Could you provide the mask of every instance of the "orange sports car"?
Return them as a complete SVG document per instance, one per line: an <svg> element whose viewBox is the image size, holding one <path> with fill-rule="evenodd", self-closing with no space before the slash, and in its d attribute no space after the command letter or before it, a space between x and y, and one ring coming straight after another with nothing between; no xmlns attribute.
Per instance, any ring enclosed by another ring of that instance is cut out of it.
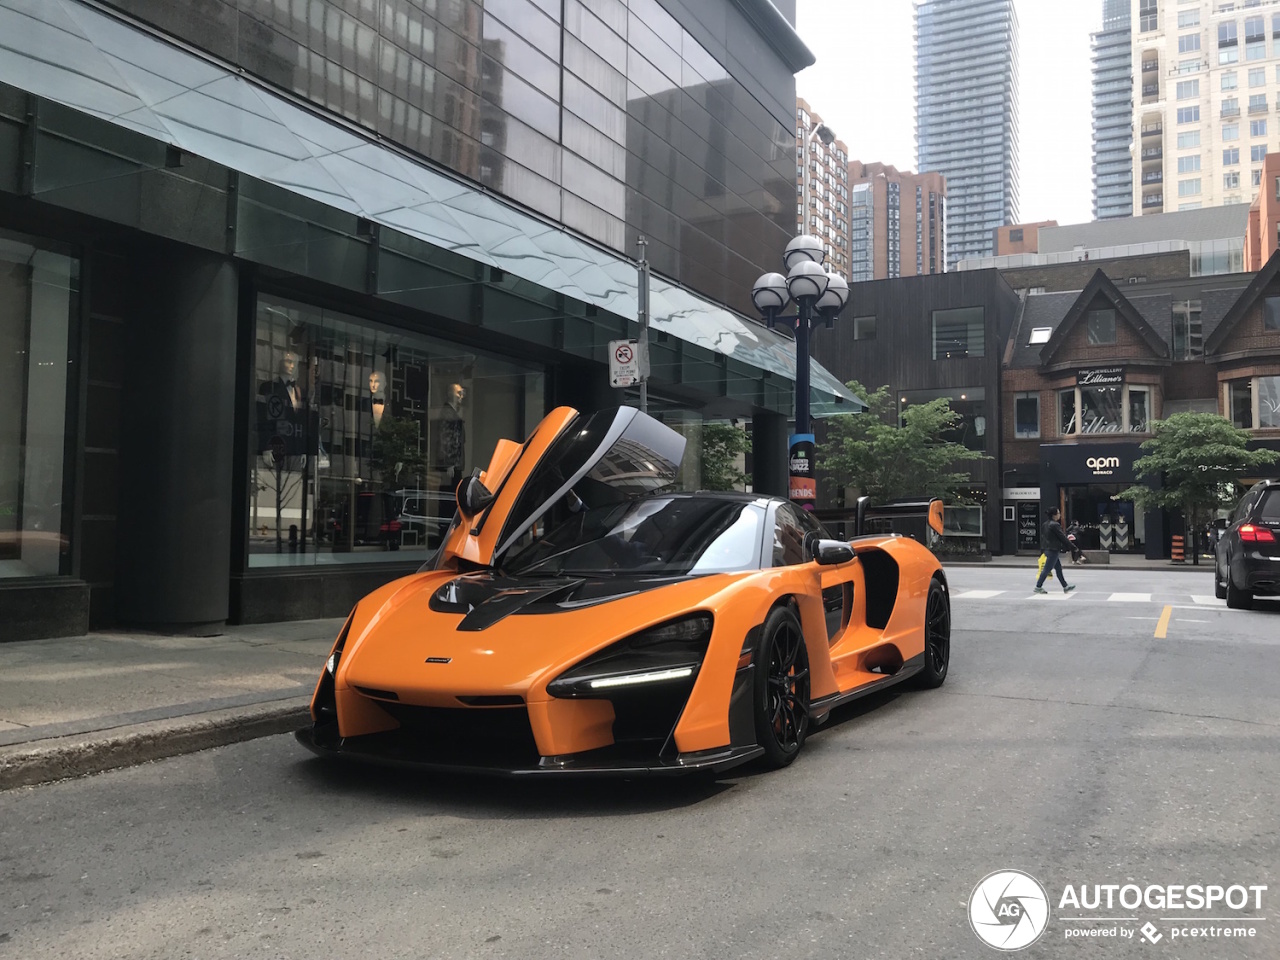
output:
<svg viewBox="0 0 1280 960"><path fill-rule="evenodd" d="M946 576L932 553L913 539L890 535L831 540L815 517L784 500L754 494L663 492L675 480L686 442L680 434L631 407L584 415L563 406L551 412L524 443L500 440L488 466L458 486L458 512L432 565L369 594L352 610L323 669L312 701L312 724L297 732L301 743L320 754L455 770L515 774L571 773L629 775L724 770L757 758L772 768L792 762L812 729L840 704L907 680L934 688L946 679L950 649L950 604Z"/></svg>

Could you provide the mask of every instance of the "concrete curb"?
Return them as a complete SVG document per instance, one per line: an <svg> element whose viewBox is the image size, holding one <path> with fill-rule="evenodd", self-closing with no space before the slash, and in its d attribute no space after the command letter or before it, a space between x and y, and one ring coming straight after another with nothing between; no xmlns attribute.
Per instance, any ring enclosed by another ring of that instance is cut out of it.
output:
<svg viewBox="0 0 1280 960"><path fill-rule="evenodd" d="M0 790L82 776L295 730L309 722L309 697L296 697L278 701L172 718L80 735L0 748Z"/></svg>

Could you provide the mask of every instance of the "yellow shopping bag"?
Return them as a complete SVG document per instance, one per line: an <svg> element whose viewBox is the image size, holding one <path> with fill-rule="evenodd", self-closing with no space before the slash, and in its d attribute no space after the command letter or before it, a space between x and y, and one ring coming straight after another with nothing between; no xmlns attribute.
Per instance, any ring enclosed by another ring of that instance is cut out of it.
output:
<svg viewBox="0 0 1280 960"><path fill-rule="evenodd" d="M1039 558L1038 565L1038 573L1043 573L1044 568L1046 561L1046 555L1042 552Z"/></svg>

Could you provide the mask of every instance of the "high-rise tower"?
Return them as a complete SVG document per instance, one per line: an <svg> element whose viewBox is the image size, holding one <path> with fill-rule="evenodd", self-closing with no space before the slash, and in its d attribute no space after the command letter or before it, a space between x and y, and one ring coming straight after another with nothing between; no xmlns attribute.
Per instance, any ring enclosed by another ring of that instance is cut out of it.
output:
<svg viewBox="0 0 1280 960"><path fill-rule="evenodd" d="M949 267L961 259L992 255L995 227L1018 222L1017 19L1012 0L921 0L916 7L916 135L919 172L941 172L947 181L947 258Z"/></svg>
<svg viewBox="0 0 1280 960"><path fill-rule="evenodd" d="M1130 0L1102 0L1102 30L1092 35L1093 55L1093 215L1096 220L1131 216L1133 212L1133 158L1129 149L1133 139L1133 96Z"/></svg>

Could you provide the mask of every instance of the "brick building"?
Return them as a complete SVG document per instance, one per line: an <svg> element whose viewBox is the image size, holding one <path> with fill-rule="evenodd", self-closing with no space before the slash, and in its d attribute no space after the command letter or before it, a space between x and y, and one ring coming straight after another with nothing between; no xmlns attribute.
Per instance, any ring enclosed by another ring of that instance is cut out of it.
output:
<svg viewBox="0 0 1280 960"><path fill-rule="evenodd" d="M1005 352L1001 381L1002 546L1005 552L1038 552L1039 526L1047 507L1059 505L1067 521L1080 520L1086 547L1168 557L1170 536L1181 521L1160 511L1143 511L1113 497L1138 479L1133 466L1154 421L1181 412L1218 412L1251 431L1258 445L1280 448L1280 257L1273 256L1261 273L1188 278L1159 283L1119 286L1099 267L1082 290L1026 295Z"/></svg>

